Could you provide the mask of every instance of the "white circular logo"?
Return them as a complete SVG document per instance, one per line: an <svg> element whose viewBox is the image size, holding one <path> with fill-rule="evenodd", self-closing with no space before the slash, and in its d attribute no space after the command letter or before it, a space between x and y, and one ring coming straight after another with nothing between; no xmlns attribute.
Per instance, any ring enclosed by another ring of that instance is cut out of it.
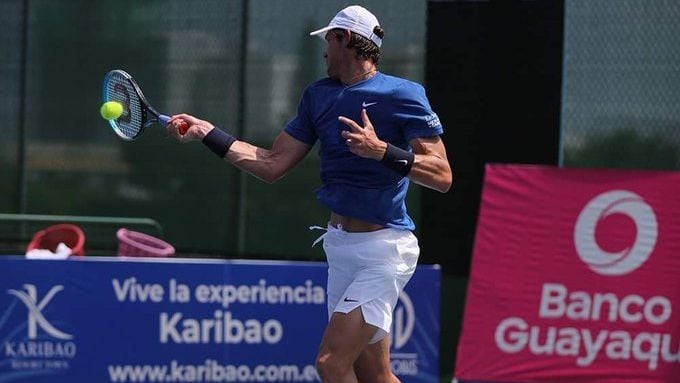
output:
<svg viewBox="0 0 680 383"><path fill-rule="evenodd" d="M592 199L584 208L579 215L574 230L574 242L579 257L584 262L595 272L604 275L624 275L634 270L643 264L653 251L658 235L656 217L652 208L638 195L629 191L621 190L613 190L599 195ZM614 213L624 214L633 220L636 228L636 236L633 244L620 252L606 252L598 244L595 237L596 227L599 221Z"/></svg>
<svg viewBox="0 0 680 383"><path fill-rule="evenodd" d="M415 312L413 304L410 298L406 292L402 291L399 296L399 300L393 314L393 321L391 334L392 338L391 343L394 349L399 349L405 345L409 340L413 332L415 323Z"/></svg>

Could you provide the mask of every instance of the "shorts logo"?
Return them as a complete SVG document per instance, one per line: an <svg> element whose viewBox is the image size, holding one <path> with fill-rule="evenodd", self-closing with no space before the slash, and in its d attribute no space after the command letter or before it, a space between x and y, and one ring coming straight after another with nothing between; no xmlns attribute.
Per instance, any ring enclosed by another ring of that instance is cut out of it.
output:
<svg viewBox="0 0 680 383"><path fill-rule="evenodd" d="M59 339L68 340L74 338L70 334L63 332L53 326L45 317L42 313L42 311L56 294L63 289L63 285L57 285L51 288L47 294L43 298L39 303L38 301L36 285L26 284L24 286L26 292L12 289L8 289L8 294L16 296L28 308L28 319L27 323L28 331L28 339L37 339L37 328L38 326L52 337Z"/></svg>
<svg viewBox="0 0 680 383"><path fill-rule="evenodd" d="M579 215L574 230L574 243L579 258L588 265L591 270L599 274L611 276L623 275L631 272L641 266L648 258L654 249L658 234L658 227L654 210L638 195L626 190L614 190L600 194L587 203ZM636 229L636 235L631 245L619 252L607 252L598 245L596 238L596 228L599 221L614 213L624 214L634 221Z"/></svg>

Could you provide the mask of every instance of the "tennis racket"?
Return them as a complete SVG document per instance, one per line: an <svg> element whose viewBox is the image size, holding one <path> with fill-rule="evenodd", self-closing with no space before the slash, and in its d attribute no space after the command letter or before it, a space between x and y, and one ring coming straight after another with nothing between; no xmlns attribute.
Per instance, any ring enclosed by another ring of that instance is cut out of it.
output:
<svg viewBox="0 0 680 383"><path fill-rule="evenodd" d="M117 69L108 72L105 76L103 83L103 102L114 101L121 103L123 106L123 113L116 119L108 120L109 124L115 133L121 138L128 141L134 140L149 126L156 123L166 126L170 120L169 116L157 112L149 103L144 96L140 88L133 78L123 70ZM183 135L188 128L187 124L180 127L180 134Z"/></svg>

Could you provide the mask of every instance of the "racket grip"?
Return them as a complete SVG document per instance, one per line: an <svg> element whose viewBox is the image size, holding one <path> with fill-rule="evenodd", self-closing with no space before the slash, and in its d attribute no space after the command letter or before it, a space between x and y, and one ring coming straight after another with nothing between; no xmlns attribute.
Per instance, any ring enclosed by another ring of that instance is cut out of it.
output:
<svg viewBox="0 0 680 383"><path fill-rule="evenodd" d="M186 122L182 121L182 123L179 127L178 130L180 135L184 135L188 130L189 126Z"/></svg>
<svg viewBox="0 0 680 383"><path fill-rule="evenodd" d="M171 118L169 116L163 115L162 114L158 116L158 120L162 125L167 126ZM182 121L182 123L179 127L178 130L180 135L184 135L188 130L189 126L186 122Z"/></svg>

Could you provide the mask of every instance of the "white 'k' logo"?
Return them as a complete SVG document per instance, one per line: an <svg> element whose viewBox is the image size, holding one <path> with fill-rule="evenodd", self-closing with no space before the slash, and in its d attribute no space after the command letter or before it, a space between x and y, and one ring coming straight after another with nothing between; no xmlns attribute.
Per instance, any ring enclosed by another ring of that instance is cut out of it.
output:
<svg viewBox="0 0 680 383"><path fill-rule="evenodd" d="M574 233L574 242L579 257L584 262L595 272L604 275L623 275L633 271L640 266L647 260L654 248L658 234L658 227L656 217L652 208L638 195L629 191L621 190L613 190L599 195L592 199L581 212L576 223ZM637 233L633 245L619 252L606 252L598 245L595 236L595 231L598 221L614 213L625 214L634 221Z"/></svg>
<svg viewBox="0 0 680 383"><path fill-rule="evenodd" d="M24 303L28 310L28 335L29 339L37 339L37 324L51 336L55 338L67 340L72 339L72 335L63 332L54 327L43 315L42 311L54 296L57 293L63 289L63 285L57 285L53 287L40 302L38 302L36 286L31 284L24 284L25 292L12 289L8 289L8 293L15 296Z"/></svg>

